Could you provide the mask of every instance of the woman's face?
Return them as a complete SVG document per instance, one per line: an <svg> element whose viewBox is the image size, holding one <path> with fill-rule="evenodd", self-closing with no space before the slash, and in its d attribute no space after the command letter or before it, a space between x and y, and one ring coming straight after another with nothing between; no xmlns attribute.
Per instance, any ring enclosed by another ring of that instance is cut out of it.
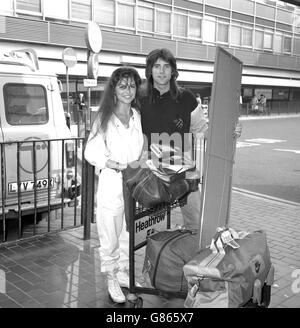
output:
<svg viewBox="0 0 300 328"><path fill-rule="evenodd" d="M137 90L136 84L133 78L131 77L127 77L129 78L124 78L120 80L117 84L115 88L115 93L117 100L117 102L119 102L127 104L131 104L131 102L135 99L136 93L136 88Z"/></svg>

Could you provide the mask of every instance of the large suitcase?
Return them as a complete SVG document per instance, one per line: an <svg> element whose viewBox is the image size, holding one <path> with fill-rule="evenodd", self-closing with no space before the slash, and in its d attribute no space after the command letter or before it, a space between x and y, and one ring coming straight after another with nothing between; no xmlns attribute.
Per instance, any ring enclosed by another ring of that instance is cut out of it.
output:
<svg viewBox="0 0 300 328"><path fill-rule="evenodd" d="M199 308L204 307L214 308L219 307L232 308L250 306L255 303L257 306L266 307L269 305L270 297L270 290L274 277L274 269L271 263L270 255L265 231L260 230L250 233L240 232L238 233L234 231L235 239L228 229L224 229L227 235L222 240L220 233L212 242L211 247L203 250L196 254L196 256L183 267L184 274L188 281L189 291L185 303L185 307Z"/></svg>
<svg viewBox="0 0 300 328"><path fill-rule="evenodd" d="M154 288L167 292L183 292L187 293L187 281L184 276L183 270L183 266L194 257L198 250L198 231L194 230L180 229L175 230L169 230L157 232L157 233L150 236L147 241L143 271L144 276L149 280Z"/></svg>

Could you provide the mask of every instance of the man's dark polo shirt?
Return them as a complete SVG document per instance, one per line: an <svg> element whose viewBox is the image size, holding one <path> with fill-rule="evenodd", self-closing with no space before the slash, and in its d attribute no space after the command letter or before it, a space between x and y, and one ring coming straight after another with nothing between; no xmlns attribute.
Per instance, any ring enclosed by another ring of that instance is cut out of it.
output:
<svg viewBox="0 0 300 328"><path fill-rule="evenodd" d="M141 98L141 121L143 133L148 139L148 144L150 147L151 141L151 133L167 133L170 135L176 132L180 133L183 139L185 133L189 133L190 127L191 112L197 107L198 103L191 91L184 89L177 100L173 100L169 91L161 95L158 90L154 88L153 91L153 102L150 104L147 98ZM183 126L180 128L175 125L180 118L183 122Z"/></svg>

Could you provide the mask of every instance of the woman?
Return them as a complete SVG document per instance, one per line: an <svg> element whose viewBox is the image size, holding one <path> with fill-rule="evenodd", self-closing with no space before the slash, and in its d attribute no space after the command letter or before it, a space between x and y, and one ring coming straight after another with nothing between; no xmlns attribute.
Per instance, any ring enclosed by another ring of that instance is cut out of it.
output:
<svg viewBox="0 0 300 328"><path fill-rule="evenodd" d="M141 83L140 75L133 67L121 67L114 71L108 82L94 123L85 149L85 157L87 161L96 167L99 177L97 196L97 226L100 243L101 272L107 273L108 293L115 302L122 303L126 301L125 297L120 287L129 287L129 277L128 273L129 259L129 236L126 230L122 184L122 170L126 168L128 163L139 159L143 145L143 138L140 115L136 108L137 101L136 96Z"/></svg>

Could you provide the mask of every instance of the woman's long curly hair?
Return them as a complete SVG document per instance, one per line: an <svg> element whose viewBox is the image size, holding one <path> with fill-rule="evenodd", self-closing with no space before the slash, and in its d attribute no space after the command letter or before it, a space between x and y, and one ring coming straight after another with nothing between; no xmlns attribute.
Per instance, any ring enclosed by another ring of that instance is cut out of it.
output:
<svg viewBox="0 0 300 328"><path fill-rule="evenodd" d="M141 79L136 69L132 67L128 66L122 66L115 70L112 74L106 85L104 93L100 102L98 111L94 121L92 131L93 129L94 134L102 132L105 133L107 129L107 124L113 113L116 104L115 101L115 89L118 82L124 79L132 78L136 85L136 95L134 100L132 101L131 106L139 110L139 103L137 97L141 83Z"/></svg>
<svg viewBox="0 0 300 328"><path fill-rule="evenodd" d="M144 99L146 98L149 103L153 103L153 91L154 83L152 75L152 69L157 60L161 59L169 63L172 69L171 77L170 82L170 91L172 99L177 100L181 94L182 90L177 83L177 78L179 74L177 69L177 65L176 60L171 51L165 48L157 49L150 52L147 57L146 60L145 77L146 75L147 80L140 93L141 98Z"/></svg>

